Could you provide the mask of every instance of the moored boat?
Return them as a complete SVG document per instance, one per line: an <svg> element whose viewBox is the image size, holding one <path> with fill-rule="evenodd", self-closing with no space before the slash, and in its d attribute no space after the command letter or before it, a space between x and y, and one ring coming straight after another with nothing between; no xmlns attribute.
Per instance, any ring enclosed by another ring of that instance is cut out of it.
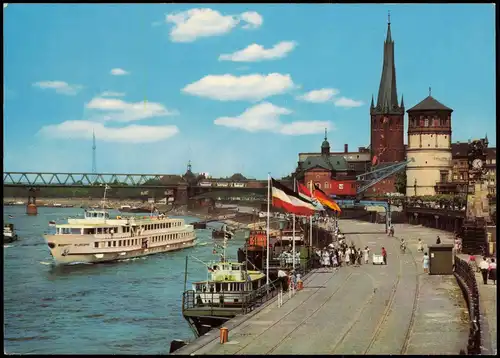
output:
<svg viewBox="0 0 500 358"><path fill-rule="evenodd" d="M149 213L151 212L151 208L144 207L140 207L125 205L124 205L119 208L120 213L121 212L134 213Z"/></svg>
<svg viewBox="0 0 500 358"><path fill-rule="evenodd" d="M9 223L5 223L7 224L4 224L4 231L3 236L4 240L4 244L6 243L10 243L15 241L19 239L18 238L17 234L15 234L14 225Z"/></svg>
<svg viewBox="0 0 500 358"><path fill-rule="evenodd" d="M219 326L236 315L241 314L252 308L256 301L268 293L269 288L266 284L267 278L264 273L258 270L249 270L246 263L241 263L227 260L225 255L227 243L226 237L222 246L223 252L220 261L211 263L203 263L210 274L207 280L193 282L191 290L185 290L183 297L182 313L197 336L201 336L211 329Z"/></svg>

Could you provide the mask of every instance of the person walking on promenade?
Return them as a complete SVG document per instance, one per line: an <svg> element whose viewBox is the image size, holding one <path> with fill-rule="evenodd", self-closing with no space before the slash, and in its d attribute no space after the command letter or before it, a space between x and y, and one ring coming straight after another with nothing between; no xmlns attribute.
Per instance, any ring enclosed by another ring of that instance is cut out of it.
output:
<svg viewBox="0 0 500 358"><path fill-rule="evenodd" d="M439 244L437 245L441 244L441 240L439 236L437 236L436 244Z"/></svg>
<svg viewBox="0 0 500 358"><path fill-rule="evenodd" d="M349 266L350 260L350 250L348 247L345 251L345 260L346 266Z"/></svg>
<svg viewBox="0 0 500 358"><path fill-rule="evenodd" d="M483 282L486 286L487 283L489 267L490 265L487 260L486 257L483 257L483 260L480 262L479 267L480 268L483 280Z"/></svg>
<svg viewBox="0 0 500 358"><path fill-rule="evenodd" d="M350 251L351 249L350 254L351 264L354 265L355 265L356 261L356 250L354 246L355 245L352 245Z"/></svg>
<svg viewBox="0 0 500 358"><path fill-rule="evenodd" d="M489 280L492 280L494 285L496 285L496 263L494 257L493 259L492 257L491 262L489 265L489 270L488 268L489 274Z"/></svg>
<svg viewBox="0 0 500 358"><path fill-rule="evenodd" d="M383 246L382 248L382 255L384 263L384 265L387 265L387 253L385 248Z"/></svg>
<svg viewBox="0 0 500 358"><path fill-rule="evenodd" d="M365 264L368 264L369 262L369 253L370 251L367 245L363 251L364 255L364 260Z"/></svg>
<svg viewBox="0 0 500 358"><path fill-rule="evenodd" d="M360 248L358 248L357 253L357 264L360 266L362 262L362 252Z"/></svg>
<svg viewBox="0 0 500 358"><path fill-rule="evenodd" d="M339 267L338 266L338 262L337 257L335 251L332 251L331 254L332 267L335 268Z"/></svg>
<svg viewBox="0 0 500 358"><path fill-rule="evenodd" d="M423 252L424 250L422 241L419 237L418 242L418 247L417 251L419 252Z"/></svg>
<svg viewBox="0 0 500 358"><path fill-rule="evenodd" d="M279 283L280 283L283 290L283 291L287 291L288 289L288 273L280 269L278 272Z"/></svg>
<svg viewBox="0 0 500 358"><path fill-rule="evenodd" d="M424 255L422 259L424 273L427 274L429 273L429 257L427 253L424 253Z"/></svg>

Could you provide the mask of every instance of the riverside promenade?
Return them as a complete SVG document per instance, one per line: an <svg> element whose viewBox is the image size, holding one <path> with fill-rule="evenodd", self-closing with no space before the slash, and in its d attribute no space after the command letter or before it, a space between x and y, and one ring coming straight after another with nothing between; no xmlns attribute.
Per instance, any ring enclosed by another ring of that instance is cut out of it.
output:
<svg viewBox="0 0 500 358"><path fill-rule="evenodd" d="M347 220L341 220L340 227L346 238L347 243L353 242L358 247L370 247L372 253L379 253L384 246L388 253L388 266L381 266L369 264L358 267L342 267L337 270L318 269L309 274L304 281L304 288L289 299L288 293L284 294L283 306L278 307L276 298L248 315L236 317L225 325L229 330L229 341L225 344L219 344L219 330L213 330L173 354L428 354L458 354L461 349L466 349L469 325L466 305L454 276L424 276L421 261L422 253L417 253L416 244L418 236L427 244L434 244L437 233L431 229L406 225L395 225L395 239L384 234L384 225ZM410 252L400 254L398 238L404 237L409 243Z"/></svg>

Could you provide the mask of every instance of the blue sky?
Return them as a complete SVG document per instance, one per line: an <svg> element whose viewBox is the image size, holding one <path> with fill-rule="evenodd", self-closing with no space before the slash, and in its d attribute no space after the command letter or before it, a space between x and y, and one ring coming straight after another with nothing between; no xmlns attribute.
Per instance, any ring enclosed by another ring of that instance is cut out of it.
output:
<svg viewBox="0 0 500 358"><path fill-rule="evenodd" d="M184 173L188 159L192 161L194 171L223 177L239 171L249 177L265 178L268 171L276 178L295 170L298 152L318 151L327 126L332 150L342 150L345 142L352 149L369 144L369 105L372 94L377 95L382 66L383 44L387 28L387 11L391 10L392 36L394 40L398 95L404 94L407 109L424 99L431 85L433 97L452 109L453 141L482 137L487 132L491 147L495 145L495 88L494 7L490 4L464 5L252 5L162 4L152 5L32 5L10 4L4 11L4 169L8 171L90 172L92 167L92 130L97 134L97 172L119 173Z"/></svg>

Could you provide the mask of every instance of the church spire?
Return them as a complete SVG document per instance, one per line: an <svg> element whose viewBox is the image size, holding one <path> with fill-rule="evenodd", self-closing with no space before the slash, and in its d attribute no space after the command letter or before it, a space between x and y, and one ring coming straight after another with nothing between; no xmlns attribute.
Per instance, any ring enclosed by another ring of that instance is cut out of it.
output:
<svg viewBox="0 0 500 358"><path fill-rule="evenodd" d="M377 100L377 107L381 109L388 107L389 114L399 107L398 106L396 82L396 74L394 56L394 42L392 39L391 31L390 12L388 18L388 24L386 40L385 39L384 46L383 67Z"/></svg>
<svg viewBox="0 0 500 358"><path fill-rule="evenodd" d="M386 42L392 42L391 30L390 25L391 25L390 18L390 11L388 11L388 27L386 39Z"/></svg>

